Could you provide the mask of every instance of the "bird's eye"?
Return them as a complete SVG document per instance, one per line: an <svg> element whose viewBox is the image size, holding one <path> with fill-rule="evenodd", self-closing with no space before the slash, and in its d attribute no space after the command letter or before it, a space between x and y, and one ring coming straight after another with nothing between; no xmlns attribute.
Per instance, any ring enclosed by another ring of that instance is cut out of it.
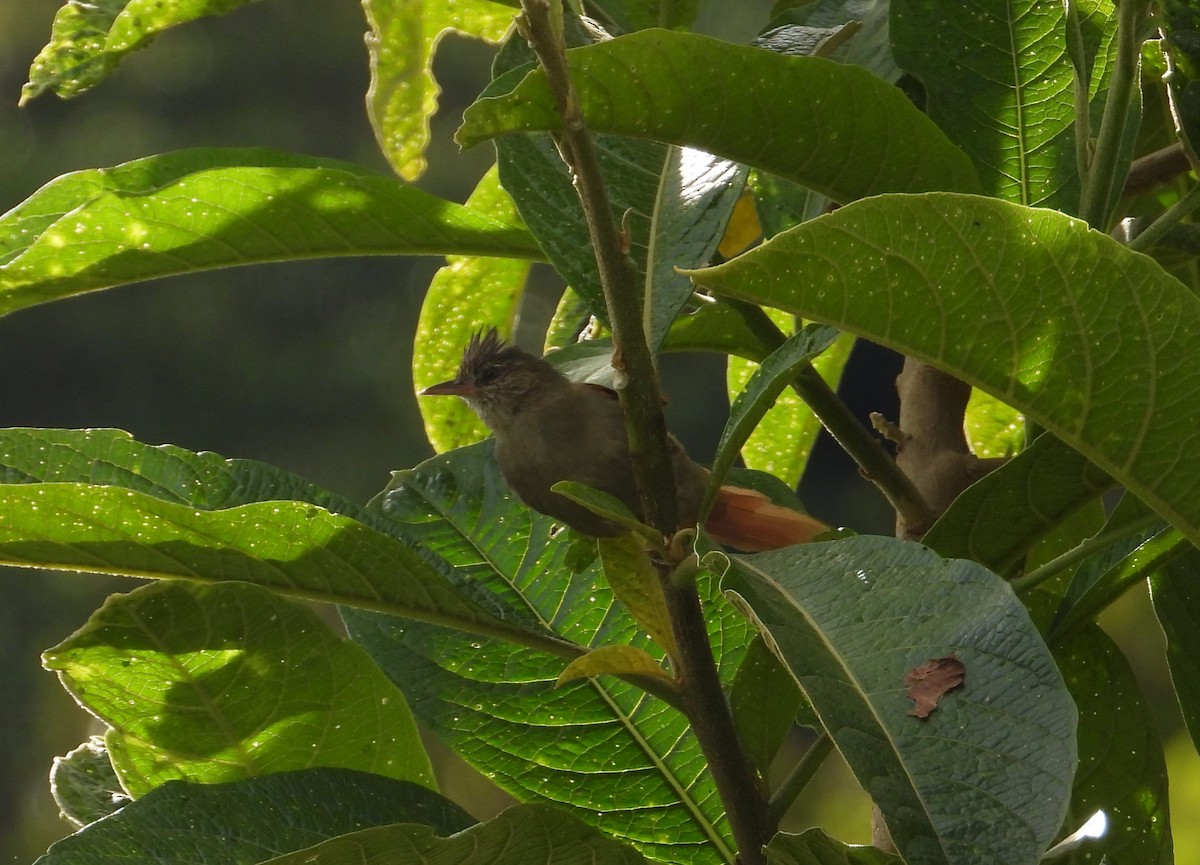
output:
<svg viewBox="0 0 1200 865"><path fill-rule="evenodd" d="M479 371L477 378L478 383L485 385L493 383L497 378L499 374L499 369L494 366L488 366Z"/></svg>

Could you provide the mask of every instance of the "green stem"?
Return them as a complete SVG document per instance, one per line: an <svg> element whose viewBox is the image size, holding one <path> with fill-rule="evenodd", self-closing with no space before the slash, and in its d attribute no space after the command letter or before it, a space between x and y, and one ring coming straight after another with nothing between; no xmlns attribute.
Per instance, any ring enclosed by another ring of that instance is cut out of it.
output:
<svg viewBox="0 0 1200 865"><path fill-rule="evenodd" d="M833 749L833 741L827 733L821 733L804 754L778 788L769 798L768 808L772 824L777 826L796 799L807 785Z"/></svg>
<svg viewBox="0 0 1200 865"><path fill-rule="evenodd" d="M595 148L587 130L570 78L559 7L552 8L549 0L521 0L522 12L519 23L537 55L564 123L555 140L573 175L595 252L615 347L614 366L625 375L625 386L619 390L644 520L666 535L673 535L678 527L675 484L660 393L652 355L641 327L641 298L634 271L612 212ZM763 849L770 836L765 799L751 763L737 735L712 654L704 612L693 580L673 580L663 571L661 582L677 647L677 678L682 706L706 760L725 808L743 865L766 865Z"/></svg>
<svg viewBox="0 0 1200 865"><path fill-rule="evenodd" d="M1103 580L1088 590L1065 614L1052 629L1048 641L1053 645L1060 645L1081 627L1106 609L1131 587L1145 580L1148 575L1165 567L1193 548L1191 544L1177 529L1170 528L1148 541L1107 574L1104 579L1111 579L1103 585Z"/></svg>
<svg viewBox="0 0 1200 865"><path fill-rule="evenodd" d="M1084 560L1096 552L1148 528L1162 520L1157 514L1151 513L1111 531L1099 533L1064 553L1024 575L1011 581L1012 588L1019 594L1030 591L1043 583Z"/></svg>
<svg viewBox="0 0 1200 865"><path fill-rule="evenodd" d="M1129 242L1128 248L1136 251L1147 252L1172 228L1181 222L1183 218L1200 206L1200 183L1193 187L1170 208L1156 219L1140 233Z"/></svg>
<svg viewBox="0 0 1200 865"><path fill-rule="evenodd" d="M1066 47L1073 71L1076 159L1078 172L1083 188L1087 186L1090 169L1090 157L1089 153L1091 130L1090 126L1089 73L1076 0L1066 0Z"/></svg>
<svg viewBox="0 0 1200 865"><path fill-rule="evenodd" d="M806 364L792 379L792 388L810 408L836 441L856 463L865 477L876 485L908 525L929 527L935 521L935 515L909 477L901 470L876 437L863 426L811 364ZM786 336L762 309L755 304L725 298L725 302L741 315L747 326L762 345L764 356L774 350L786 340Z"/></svg>
<svg viewBox="0 0 1200 865"><path fill-rule="evenodd" d="M1128 113L1139 84L1140 43L1138 38L1144 3L1137 0L1122 0L1117 6L1118 16L1117 55L1092 160L1084 180L1079 215L1093 228L1103 231L1107 229L1109 210L1116 181L1115 175L1120 156Z"/></svg>

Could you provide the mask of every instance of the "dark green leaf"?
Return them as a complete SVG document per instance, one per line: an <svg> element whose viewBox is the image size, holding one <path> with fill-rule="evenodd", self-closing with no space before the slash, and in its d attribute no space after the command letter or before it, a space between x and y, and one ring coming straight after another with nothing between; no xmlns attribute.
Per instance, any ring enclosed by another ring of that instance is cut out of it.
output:
<svg viewBox="0 0 1200 865"><path fill-rule="evenodd" d="M1174 688L1188 730L1196 747L1200 750L1200 578L1200 553L1193 549L1186 555L1151 577L1150 584L1155 613L1167 638L1167 659Z"/></svg>
<svg viewBox="0 0 1200 865"><path fill-rule="evenodd" d="M1098 811L1103 811L1108 825L1102 838L1083 842L1073 858L1064 861L1072 863L1106 862L1110 865L1147 865L1172 863L1166 767L1156 721L1127 661L1110 638L1094 625L1089 625L1053 652L1079 711L1079 763L1063 834L1075 832Z"/></svg>
<svg viewBox="0 0 1200 865"><path fill-rule="evenodd" d="M737 672L730 691L729 703L740 741L762 777L768 778L771 764L801 712L805 715L800 721L808 725L818 724L810 706L785 667L760 636L752 642Z"/></svg>
<svg viewBox="0 0 1200 865"><path fill-rule="evenodd" d="M1079 453L1052 435L1043 434L1028 448L974 484L956 498L922 540L945 557L972 559L1002 574L1017 565L1034 543L1051 528L1091 501L1113 483L1110 477Z"/></svg>
<svg viewBox="0 0 1200 865"><path fill-rule="evenodd" d="M415 784L344 769L312 769L223 784L202 785L171 782L135 801L110 818L91 825L52 846L37 865L128 865L132 862L153 862L159 865L196 865L201 862L228 865L254 865L277 855L302 850L320 842L368 827L407 822L426 824L443 836L462 831L474 821L448 799Z"/></svg>
<svg viewBox="0 0 1200 865"><path fill-rule="evenodd" d="M281 469L252 460L228 460L212 452L195 453L172 445L151 446L135 440L125 431L109 429L74 430L19 428L0 430L0 484L73 482L120 487L166 501L211 510L271 500L301 500L346 516L367 519L360 506Z"/></svg>
<svg viewBox="0 0 1200 865"><path fill-rule="evenodd" d="M1066 808L1075 767L1075 709L1055 665L1025 609L1003 580L972 562L942 560L925 546L884 538L863 536L748 556L707 555L705 562L730 562L722 586L753 616L811 701L816 713L866 791L881 808L898 849L909 865L977 861L1034 862L1055 837ZM905 695L905 674L933 659L954 657L966 668L964 685L945 694L927 719L912 718L913 701Z"/></svg>
<svg viewBox="0 0 1200 865"><path fill-rule="evenodd" d="M220 511L203 511L116 487L60 483L0 485L0 563L152 578L180 578L201 581L237 580L254 583L294 597L365 606L440 621L450 626L507 635L514 640L535 642L553 652L560 642L523 626L514 611L501 609L496 599L465 583L457 588L453 571L420 552L357 521L299 501L260 502Z"/></svg>
<svg viewBox="0 0 1200 865"><path fill-rule="evenodd" d="M667 153L653 214L648 254L648 272L645 295L649 307L647 313L647 340L652 350L657 352L675 318L691 296L694 285L676 268L699 267L708 263L719 245L733 209L742 192L747 172L743 166L691 148L671 147Z"/></svg>
<svg viewBox="0 0 1200 865"><path fill-rule="evenodd" d="M353 769L433 787L432 769L405 701L360 648L335 636L313 611L260 587L238 582L198 585L161 581L124 595L112 595L82 629L43 655L45 663L84 707L109 725L105 743L124 788L137 798L170 779L212 783L318 766Z"/></svg>
<svg viewBox="0 0 1200 865"><path fill-rule="evenodd" d="M272 861L272 865L647 865L647 861L634 851L559 810L546 805L524 805L510 808L491 820L471 827L448 838L440 838L427 826L400 825L372 828L330 840L310 848Z"/></svg>
<svg viewBox="0 0 1200 865"><path fill-rule="evenodd" d="M63 817L74 826L78 828L107 816L127 804L130 798L118 779L102 737L93 736L65 756L54 760L50 775L51 793Z"/></svg>
<svg viewBox="0 0 1200 865"><path fill-rule="evenodd" d="M839 326L926 361L1005 400L1083 454L1196 541L1200 539L1200 500L1193 492L1200 479L1200 449L1191 446L1192 431L1200 428L1200 402L1192 398L1195 384L1194 346L1200 342L1200 300L1151 260L1064 215L971 196L937 193L919 196L880 196L853 204L795 228L726 264L691 274L698 283L715 291Z"/></svg>
<svg viewBox="0 0 1200 865"><path fill-rule="evenodd" d="M980 187L968 160L900 92L864 70L816 58L784 56L760 49L747 48L692 34L648 30L569 51L572 75L586 121L591 129L690 146L795 180L841 202L885 192L943 189L973 192ZM532 72L512 93L479 100L466 111L457 139L466 147L506 133L557 129L562 125L541 72Z"/></svg>
<svg viewBox="0 0 1200 865"><path fill-rule="evenodd" d="M738 457L741 447L762 418L789 384L793 373L801 366L808 363L831 345L838 335L837 329L819 325L809 325L791 337L764 360L745 388L734 400L730 410L730 415L719 441L704 511L710 504L729 469Z"/></svg>

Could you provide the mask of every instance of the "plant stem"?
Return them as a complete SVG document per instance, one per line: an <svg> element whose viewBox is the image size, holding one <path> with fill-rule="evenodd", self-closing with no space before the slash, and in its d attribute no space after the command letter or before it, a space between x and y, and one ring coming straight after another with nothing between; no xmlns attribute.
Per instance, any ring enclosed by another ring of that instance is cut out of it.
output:
<svg viewBox="0 0 1200 865"><path fill-rule="evenodd" d="M538 58L564 123L556 138L561 155L571 170L594 248L614 342L614 366L625 375L625 386L619 390L644 520L667 536L677 530L676 493L660 392L652 356L641 326L641 298L636 277L610 205L594 145L588 133L571 81L562 32L561 10L548 0L521 0L520 24ZM695 582L691 579L674 580L662 572L662 583L678 651L676 672L682 706L707 761L725 808L743 865L765 865L762 849L770 837L766 805L753 768L740 742L719 679Z"/></svg>
<svg viewBox="0 0 1200 865"><path fill-rule="evenodd" d="M1144 2L1137 0L1124 0L1117 5L1118 23L1116 60L1092 160L1084 178L1079 215L1092 227L1101 231L1106 230L1112 194L1116 181L1115 175L1121 151L1128 112L1139 82L1140 45L1138 34L1142 18Z"/></svg>
<svg viewBox="0 0 1200 865"><path fill-rule="evenodd" d="M833 749L833 741L828 733L822 732L796 764L778 788L770 797L768 807L772 824L777 826L795 800L811 780L813 776Z"/></svg>
<svg viewBox="0 0 1200 865"><path fill-rule="evenodd" d="M1096 552L1152 526L1162 520L1156 513L1149 513L1141 518L1128 523L1116 529L1106 532L1101 532L1085 540L1073 548L1024 575L1011 581L1014 591L1020 594L1030 591L1043 583L1084 560Z"/></svg>
<svg viewBox="0 0 1200 865"><path fill-rule="evenodd" d="M1128 248L1145 253L1151 248L1172 228L1200 205L1200 184L1196 184L1183 197L1129 242Z"/></svg>
<svg viewBox="0 0 1200 865"><path fill-rule="evenodd" d="M806 364L792 379L792 388L810 408L836 441L856 463L864 476L878 487L906 524L929 526L934 522L935 515L907 474L901 470L876 437L863 426L811 364ZM782 345L786 337L771 318L756 304L725 298L725 302L741 315L747 326L760 342L765 356Z"/></svg>
<svg viewBox="0 0 1200 865"><path fill-rule="evenodd" d="M694 580L677 581L665 579L663 586L678 652L679 668L677 672L684 710L704 754L725 808L738 848L739 862L743 865L765 865L764 847L773 833L764 794L759 787L754 769L740 741L718 676Z"/></svg>
<svg viewBox="0 0 1200 865"><path fill-rule="evenodd" d="M547 78L548 85L563 120L563 128L554 135L561 155L570 169L587 224L597 263L615 348L613 362L624 381L618 388L644 520L668 536L678 529L675 483L660 390L652 355L641 330L642 306L637 277L626 250L626 243L615 221L595 146L588 133L571 80L562 33L561 9L556 23L550 0L522 0L521 24Z"/></svg>

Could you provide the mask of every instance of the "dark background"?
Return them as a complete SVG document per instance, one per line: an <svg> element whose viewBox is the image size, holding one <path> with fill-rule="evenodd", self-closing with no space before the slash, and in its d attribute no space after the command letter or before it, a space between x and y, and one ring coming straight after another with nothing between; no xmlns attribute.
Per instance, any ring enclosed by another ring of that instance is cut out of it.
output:
<svg viewBox="0 0 1200 865"><path fill-rule="evenodd" d="M431 454L416 411L409 373L412 335L424 288L440 262L436 259L362 258L231 269L120 288L28 309L0 320L0 426L119 427L143 441L263 460L294 471L334 491L365 501L386 482L391 469L412 465ZM299 0L251 4L226 17L202 20L165 34L94 91L68 102L46 95L20 110L15 106L30 63L47 38L60 0L8 0L0 5L0 212L12 208L43 184L70 170L112 165L151 154L195 146L261 146L348 160L388 173L368 125L363 99L368 83L363 14L354 0ZM51 761L86 739L90 721L38 662L39 654L82 625L106 594L134 586L130 581L0 568L0 766L0 859L30 860L68 830L49 795L45 778ZM489 48L450 37L440 50L436 70L445 90L423 189L462 202L492 159L489 147L461 155L449 139L461 111L486 82ZM672 423L698 458L708 458L724 419L722 367L718 357L670 358L665 375ZM887 534L892 529L885 505L834 446L822 440L803 491L811 511L828 521ZM899 362L886 352L868 347L857 351L842 392L861 417L873 409L895 417L892 383ZM764 21L768 0L755 3L705 4L704 27L732 39L747 40ZM805 794L822 823L840 825L847 840L866 840L864 800L828 798ZM499 803L469 777L441 767L443 790L482 816ZM1156 626L1141 611L1128 642L1138 660L1160 651ZM1160 673L1148 680L1170 728L1178 726ZM844 770L834 764L822 774L844 782Z"/></svg>

